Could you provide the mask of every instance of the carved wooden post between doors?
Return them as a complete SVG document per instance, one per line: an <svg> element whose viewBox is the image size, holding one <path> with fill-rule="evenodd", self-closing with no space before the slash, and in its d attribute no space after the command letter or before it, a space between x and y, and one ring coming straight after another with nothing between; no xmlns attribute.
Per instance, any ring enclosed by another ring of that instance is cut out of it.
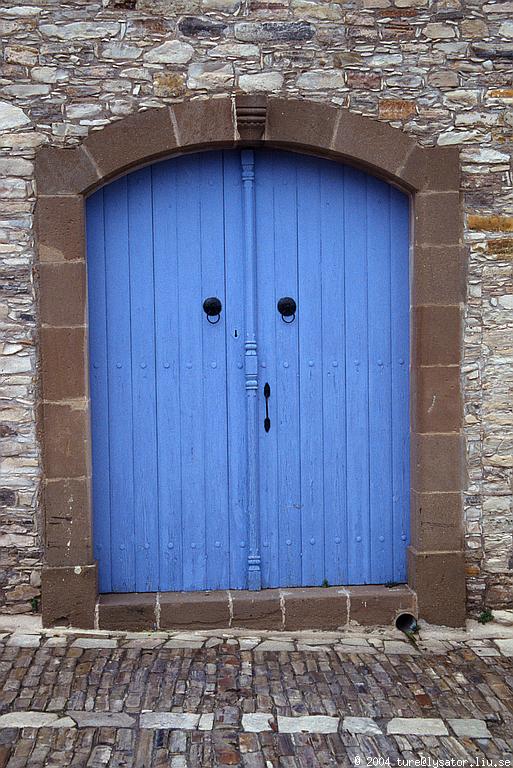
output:
<svg viewBox="0 0 513 768"><path fill-rule="evenodd" d="M255 188L254 153L250 150L242 150L241 155L244 213L244 235L245 281L246 294L245 309L246 314L245 321L246 330L245 345L246 426L247 430L247 515L249 531L248 577L248 587L252 590L261 590L261 563L259 541L258 467L258 359L256 335L256 251L255 228Z"/></svg>

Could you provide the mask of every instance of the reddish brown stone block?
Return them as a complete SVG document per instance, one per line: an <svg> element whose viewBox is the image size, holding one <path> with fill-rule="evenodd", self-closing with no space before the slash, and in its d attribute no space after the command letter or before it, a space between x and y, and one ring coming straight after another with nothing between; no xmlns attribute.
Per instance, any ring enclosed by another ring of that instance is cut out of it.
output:
<svg viewBox="0 0 513 768"><path fill-rule="evenodd" d="M230 617L228 592L224 591L217 592L183 592L161 593L159 598L160 604L160 629L181 629L225 628L229 627Z"/></svg>
<svg viewBox="0 0 513 768"><path fill-rule="evenodd" d="M169 154L177 148L177 139L168 108L157 108L135 114L110 124L101 130L91 132L85 141L84 144L100 171L103 180L111 176L128 170L140 164Z"/></svg>
<svg viewBox="0 0 513 768"><path fill-rule="evenodd" d="M63 263L41 263L38 268L39 275L40 315L41 324L56 326L80 326L85 324L86 308L86 281L85 262Z"/></svg>
<svg viewBox="0 0 513 768"><path fill-rule="evenodd" d="M404 585L389 588L381 585L365 585L363 586L352 586L347 588L349 596L349 621L364 625L389 625L394 623L397 616L401 613L405 612L417 615L416 597L410 588Z"/></svg>
<svg viewBox="0 0 513 768"><path fill-rule="evenodd" d="M337 120L338 111L329 105L313 104L305 101L271 98L268 103L265 139L272 144L279 145L291 145L314 149L318 152L330 153Z"/></svg>
<svg viewBox="0 0 513 768"><path fill-rule="evenodd" d="M462 246L457 246L425 247L417 246L414 251L414 259L412 281L412 302L414 306L426 304L439 305L455 305L466 300L466 276L467 256L466 249Z"/></svg>
<svg viewBox="0 0 513 768"><path fill-rule="evenodd" d="M126 594L103 594L99 596L98 612L99 624L100 629L127 631L145 631L156 630L157 626L156 617L156 593L128 593Z"/></svg>
<svg viewBox="0 0 513 768"><path fill-rule="evenodd" d="M178 146L191 149L198 149L206 147L227 146L233 145L236 139L236 130L232 102L230 98L221 98L209 100L197 100L188 102L176 103L170 107L172 118L174 122Z"/></svg>
<svg viewBox="0 0 513 768"><path fill-rule="evenodd" d="M413 548L419 551L460 551L463 547L463 515L461 494L457 492L449 493L420 493L412 492L411 496L412 514L412 521L411 540Z"/></svg>
<svg viewBox="0 0 513 768"><path fill-rule="evenodd" d="M509 232L513 231L513 216L487 215L479 215L469 215L467 218L468 229L480 231L505 232Z"/></svg>
<svg viewBox="0 0 513 768"><path fill-rule="evenodd" d="M379 102L379 117L384 120L397 121L407 120L411 117L416 114L416 105L413 100L395 99L381 99Z"/></svg>
<svg viewBox="0 0 513 768"><path fill-rule="evenodd" d="M459 365L461 356L462 322L460 306L419 306L414 309L413 314L414 363L419 366L444 365L444 366Z"/></svg>
<svg viewBox="0 0 513 768"><path fill-rule="evenodd" d="M55 401L64 399L83 398L87 396L88 386L86 371L86 337L85 328L58 328L43 326L41 330L40 342L42 369L43 395L45 399Z"/></svg>
<svg viewBox="0 0 513 768"><path fill-rule="evenodd" d="M466 596L464 561L464 552L419 552L411 547L408 551L409 573L409 583L413 590L417 593L419 616L431 623L457 627L464 625L466 616L465 606Z"/></svg>
<svg viewBox="0 0 513 768"><path fill-rule="evenodd" d="M44 147L37 152L35 170L37 190L38 195L50 196L57 195L77 195L87 192L100 182L100 176L95 164L81 145L75 148Z"/></svg>
<svg viewBox="0 0 513 768"><path fill-rule="evenodd" d="M462 489L463 477L463 444L460 434L412 434L412 488L419 492L458 492Z"/></svg>
<svg viewBox="0 0 513 768"><path fill-rule="evenodd" d="M97 565L84 565L78 564L73 567L44 567L42 573L42 614L43 626L47 627L56 626L66 626L93 629L97 592Z"/></svg>
<svg viewBox="0 0 513 768"><path fill-rule="evenodd" d="M406 159L415 145L414 141L405 133L398 129L394 129L386 123L367 119L344 110L340 112L340 116L335 137L331 148L346 157L351 164L358 165L368 172L387 179L391 178L400 182L406 187L416 190L418 182L416 169L408 175L403 170Z"/></svg>
<svg viewBox="0 0 513 768"><path fill-rule="evenodd" d="M336 587L330 588L317 588L286 590L282 591L285 607L285 630L315 629L334 630L346 625L348 620L348 602L346 590Z"/></svg>
<svg viewBox="0 0 513 768"><path fill-rule="evenodd" d="M414 369L412 384L414 406L413 411L413 429L418 433L435 432L456 432L460 430L462 421L462 404L459 366L431 366Z"/></svg>
<svg viewBox="0 0 513 768"><path fill-rule="evenodd" d="M379 90L381 86L381 77L376 73L368 71L361 71L350 69L348 69L346 73L346 80L347 84L350 88L370 90Z"/></svg>
<svg viewBox="0 0 513 768"><path fill-rule="evenodd" d="M415 198L414 210L415 224L415 244L422 246L433 245L431 246L456 245L461 242L462 234L462 211L459 191L442 191L440 192L426 192L417 194Z"/></svg>
<svg viewBox="0 0 513 768"><path fill-rule="evenodd" d="M231 591L233 613L232 626L237 628L260 629L283 629L283 620L280 602L280 589L270 589L259 592L245 591Z"/></svg>
<svg viewBox="0 0 513 768"><path fill-rule="evenodd" d="M52 262L83 260L85 256L84 200L82 196L53 196L47 197L40 195L37 200L35 212L39 261Z"/></svg>
<svg viewBox="0 0 513 768"><path fill-rule="evenodd" d="M88 478L68 478L56 480L47 480L44 489L45 529L45 559L47 564L51 566L61 566L92 562L92 539L89 512L91 502L90 495L90 483Z"/></svg>
<svg viewBox="0 0 513 768"><path fill-rule="evenodd" d="M487 252L491 254L502 255L507 259L513 261L513 238L500 238L496 239L487 240L486 247Z"/></svg>
<svg viewBox="0 0 513 768"><path fill-rule="evenodd" d="M457 192L460 187L460 164L458 147L423 147L416 145L408 156L403 171L408 177L414 173L416 177L416 189L423 191ZM462 214L459 212L460 219Z"/></svg>
<svg viewBox="0 0 513 768"><path fill-rule="evenodd" d="M83 477L89 474L88 426L89 422L88 414L84 402L79 405L72 404L44 403L44 411L43 436L44 440L43 451L46 478L60 478Z"/></svg>

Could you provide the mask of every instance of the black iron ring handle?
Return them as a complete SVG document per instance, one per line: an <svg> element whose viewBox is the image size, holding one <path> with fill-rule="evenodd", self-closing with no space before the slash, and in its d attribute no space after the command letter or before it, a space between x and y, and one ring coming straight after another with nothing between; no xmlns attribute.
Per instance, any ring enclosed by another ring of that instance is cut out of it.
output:
<svg viewBox="0 0 513 768"><path fill-rule="evenodd" d="M297 307L296 303L294 299L290 297L283 297L278 300L277 307L278 311L281 315L283 321L288 324L292 323L295 320ZM286 318L292 318L290 319L284 319Z"/></svg>
<svg viewBox="0 0 513 768"><path fill-rule="evenodd" d="M203 309L207 317L208 322L211 324L216 324L219 322L222 309L222 303L219 298L215 297L209 297L204 300L203 305Z"/></svg>

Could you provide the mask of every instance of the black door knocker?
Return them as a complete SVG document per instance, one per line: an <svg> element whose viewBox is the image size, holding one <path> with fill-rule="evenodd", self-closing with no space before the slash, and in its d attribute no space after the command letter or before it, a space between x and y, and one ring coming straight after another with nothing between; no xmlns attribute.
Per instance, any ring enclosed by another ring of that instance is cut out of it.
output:
<svg viewBox="0 0 513 768"><path fill-rule="evenodd" d="M294 299L290 297L283 297L278 300L277 307L278 311L281 315L283 321L288 324L292 323L295 320L297 307Z"/></svg>
<svg viewBox="0 0 513 768"><path fill-rule="evenodd" d="M208 322L212 324L216 324L219 322L222 309L222 303L219 298L215 297L209 297L204 300L203 305L203 309L207 317Z"/></svg>

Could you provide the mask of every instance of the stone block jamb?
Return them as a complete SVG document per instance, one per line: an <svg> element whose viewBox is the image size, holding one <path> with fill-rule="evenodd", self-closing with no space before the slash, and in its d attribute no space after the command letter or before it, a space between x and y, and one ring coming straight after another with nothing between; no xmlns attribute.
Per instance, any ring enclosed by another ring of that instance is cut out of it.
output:
<svg viewBox="0 0 513 768"><path fill-rule="evenodd" d="M463 461L461 380L462 312L465 293L465 272L459 180L459 154L457 148L423 148L398 128L318 102L262 96L190 100L133 114L92 133L75 148L42 147L36 155L36 222L41 364L39 433L43 448L45 556L42 579L43 625L65 624L87 628L94 628L97 600L97 571L93 553L87 332L85 229L85 200L88 194L107 182L141 166L175 155L210 149L249 146L267 146L316 155L356 166L393 184L410 194L412 214L411 271L411 538L408 554L408 583L417 594L420 617L434 623L461 626L465 620L465 580L462 515Z"/></svg>

